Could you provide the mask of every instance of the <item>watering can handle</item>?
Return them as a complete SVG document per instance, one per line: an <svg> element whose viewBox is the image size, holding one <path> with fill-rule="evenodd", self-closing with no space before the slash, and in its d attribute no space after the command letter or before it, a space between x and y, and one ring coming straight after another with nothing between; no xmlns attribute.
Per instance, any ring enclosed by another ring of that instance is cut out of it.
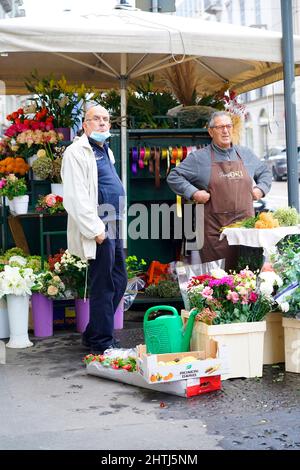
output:
<svg viewBox="0 0 300 470"><path fill-rule="evenodd" d="M171 311L174 315L175 316L179 316L178 312L176 308L171 306L161 305L162 306L157 306L149 308L145 313L144 318L144 323L148 321L148 318L151 313L155 311L162 310L167 311Z"/></svg>

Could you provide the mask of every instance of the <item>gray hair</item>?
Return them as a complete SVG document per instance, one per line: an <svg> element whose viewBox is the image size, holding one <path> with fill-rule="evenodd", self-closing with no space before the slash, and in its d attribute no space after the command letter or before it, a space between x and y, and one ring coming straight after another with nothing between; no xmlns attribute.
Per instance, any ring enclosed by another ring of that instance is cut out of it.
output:
<svg viewBox="0 0 300 470"><path fill-rule="evenodd" d="M231 117L229 113L225 111L216 111L218 112L214 112L210 117L208 124L208 128L213 128L215 124L215 120L218 116L219 117L225 116L230 118L231 120Z"/></svg>

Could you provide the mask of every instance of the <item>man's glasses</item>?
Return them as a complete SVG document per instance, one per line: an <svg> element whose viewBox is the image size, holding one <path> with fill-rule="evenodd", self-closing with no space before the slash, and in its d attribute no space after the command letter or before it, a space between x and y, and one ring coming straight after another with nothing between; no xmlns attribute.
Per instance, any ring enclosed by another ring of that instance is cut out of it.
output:
<svg viewBox="0 0 300 470"><path fill-rule="evenodd" d="M85 122L92 121L99 123L101 120L105 122L106 123L110 122L109 121L109 117L107 116L102 117L96 116L95 117L88 119L84 120L87 121Z"/></svg>
<svg viewBox="0 0 300 470"><path fill-rule="evenodd" d="M230 130L234 127L233 126L232 124L228 124L226 125L212 126L212 128L218 130L216 131L221 131L226 130L224 129Z"/></svg>

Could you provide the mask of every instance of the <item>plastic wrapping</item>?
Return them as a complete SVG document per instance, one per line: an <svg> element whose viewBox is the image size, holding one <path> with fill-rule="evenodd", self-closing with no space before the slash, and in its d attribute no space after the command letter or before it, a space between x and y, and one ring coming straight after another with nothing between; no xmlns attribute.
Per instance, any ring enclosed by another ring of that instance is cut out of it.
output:
<svg viewBox="0 0 300 470"><path fill-rule="evenodd" d="M124 311L127 311L131 306L132 305L139 290L143 289L145 285L145 281L141 278L139 277L135 277L128 280L126 290L124 296Z"/></svg>
<svg viewBox="0 0 300 470"><path fill-rule="evenodd" d="M106 349L104 352L104 356L106 356L112 358L119 358L126 359L130 357L133 358L137 358L137 349L135 348L126 349L124 348L113 348L111 349Z"/></svg>
<svg viewBox="0 0 300 470"><path fill-rule="evenodd" d="M176 270L181 294L184 304L185 310L189 311L190 307L188 298L187 293L187 285L190 279L195 276L199 276L210 272L215 269L224 269L225 265L225 259L218 260L206 263L190 265L191 264L185 264L182 262L176 262Z"/></svg>

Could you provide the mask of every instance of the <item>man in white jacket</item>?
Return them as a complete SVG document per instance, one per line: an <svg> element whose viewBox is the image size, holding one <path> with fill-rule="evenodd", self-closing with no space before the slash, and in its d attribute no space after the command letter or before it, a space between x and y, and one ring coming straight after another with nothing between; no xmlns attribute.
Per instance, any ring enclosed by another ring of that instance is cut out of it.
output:
<svg viewBox="0 0 300 470"><path fill-rule="evenodd" d="M124 215L124 204L125 192L121 181L114 167L114 157L106 142L109 137L110 121L108 111L100 105L90 107L87 111L83 125L84 134L75 140L66 150L64 154L62 168L62 177L64 185L64 206L68 214L68 249L71 253L89 261L89 282L90 320L83 335L83 344L88 347L93 354L102 354L105 349L118 347L113 335L115 311L124 294L127 283L127 278L123 245L120 235L119 224Z"/></svg>

